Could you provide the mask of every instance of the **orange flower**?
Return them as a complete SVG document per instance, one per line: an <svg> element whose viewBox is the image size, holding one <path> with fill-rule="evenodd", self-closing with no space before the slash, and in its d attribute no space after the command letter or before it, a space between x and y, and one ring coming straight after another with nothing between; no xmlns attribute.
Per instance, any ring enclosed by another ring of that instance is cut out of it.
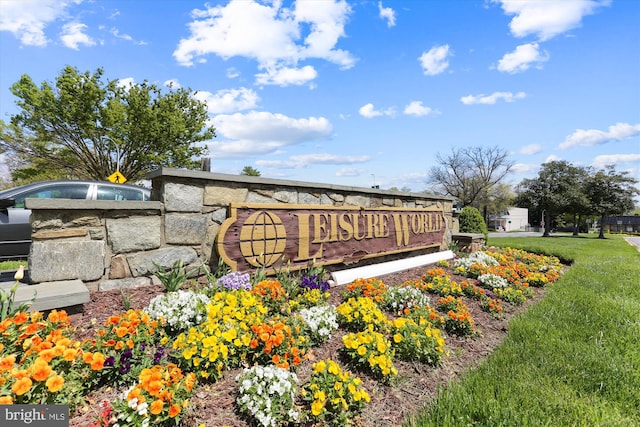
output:
<svg viewBox="0 0 640 427"><path fill-rule="evenodd" d="M180 415L181 410L180 406L176 404L174 404L170 406L169 413L169 417L172 418L176 417L179 413Z"/></svg>
<svg viewBox="0 0 640 427"><path fill-rule="evenodd" d="M32 366L32 378L37 381L41 382L47 379L53 371L51 367L49 366L47 362L39 358Z"/></svg>
<svg viewBox="0 0 640 427"><path fill-rule="evenodd" d="M13 400L12 396L0 396L0 405L11 405L13 404Z"/></svg>
<svg viewBox="0 0 640 427"><path fill-rule="evenodd" d="M118 341L115 346L114 345L115 350L122 350L120 349L124 348L124 344L125 345L123 341Z"/></svg>
<svg viewBox="0 0 640 427"><path fill-rule="evenodd" d="M10 355L0 359L0 372L2 372L10 370L13 366L15 362L16 358L16 356L14 355Z"/></svg>
<svg viewBox="0 0 640 427"><path fill-rule="evenodd" d="M103 369L105 358L103 354L97 352L93 354L93 355L91 363L91 369L95 371L98 371Z"/></svg>
<svg viewBox="0 0 640 427"><path fill-rule="evenodd" d="M63 386L65 381L63 377L59 375L54 375L47 379L47 380L45 384L50 392L54 393L62 389Z"/></svg>
<svg viewBox="0 0 640 427"><path fill-rule="evenodd" d="M17 325L20 325L26 322L29 318L28 314L25 312L17 312L13 318L13 322Z"/></svg>
<svg viewBox="0 0 640 427"><path fill-rule="evenodd" d="M63 354L63 359L66 361L70 361L68 362L75 360L78 354L78 350L74 348L68 348L70 349L66 349Z"/></svg>
<svg viewBox="0 0 640 427"><path fill-rule="evenodd" d="M150 413L154 415L156 415L162 412L164 404L165 403L161 400L155 400L151 403L150 408Z"/></svg>
<svg viewBox="0 0 640 427"><path fill-rule="evenodd" d="M84 363L89 364L91 364L93 359L93 355L91 352L87 352L83 354L83 359Z"/></svg>
<svg viewBox="0 0 640 427"><path fill-rule="evenodd" d="M41 351L40 350L39 357L43 359L47 362L50 362L55 356L56 355L54 350L50 349L45 349Z"/></svg>
<svg viewBox="0 0 640 427"><path fill-rule="evenodd" d="M277 354L272 356L272 361L275 365L279 364L281 359L279 355L278 356Z"/></svg>
<svg viewBox="0 0 640 427"><path fill-rule="evenodd" d="M115 331L116 335L120 338L121 338L128 333L128 329L124 327L118 327Z"/></svg>
<svg viewBox="0 0 640 427"><path fill-rule="evenodd" d="M250 345L249 345L251 349L255 349L258 345L258 341L257 339L253 339L252 341L251 339Z"/></svg>
<svg viewBox="0 0 640 427"><path fill-rule="evenodd" d="M19 379L13 384L12 389L13 393L17 395L18 396L20 396L26 393L30 390L33 383L32 383L31 379L27 377L24 377Z"/></svg>

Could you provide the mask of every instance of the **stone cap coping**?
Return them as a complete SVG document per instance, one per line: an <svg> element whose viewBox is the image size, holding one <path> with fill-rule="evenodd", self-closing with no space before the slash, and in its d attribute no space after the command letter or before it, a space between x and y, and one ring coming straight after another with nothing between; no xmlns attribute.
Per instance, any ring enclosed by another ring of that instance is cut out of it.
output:
<svg viewBox="0 0 640 427"><path fill-rule="evenodd" d="M187 170L168 168L160 168L147 174L146 178L152 180L157 178L166 177L193 179L197 179L209 181L218 181L251 184L263 184L275 186L296 187L306 188L325 189L348 192L352 193L357 192L362 193L377 194L390 197L395 196L417 198L455 201L454 197L422 193L393 191L369 188L337 185L324 183L317 183L250 176L216 173L204 171Z"/></svg>
<svg viewBox="0 0 640 427"><path fill-rule="evenodd" d="M107 211L112 210L154 210L161 211L162 203L158 201L130 201L92 200L60 199L50 199L28 198L24 200L27 209L48 210L103 210Z"/></svg>

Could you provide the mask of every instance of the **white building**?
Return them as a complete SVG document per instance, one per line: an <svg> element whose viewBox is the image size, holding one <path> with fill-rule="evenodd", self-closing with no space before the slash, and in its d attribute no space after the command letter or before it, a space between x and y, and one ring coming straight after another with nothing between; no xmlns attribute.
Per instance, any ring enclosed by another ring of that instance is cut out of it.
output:
<svg viewBox="0 0 640 427"><path fill-rule="evenodd" d="M509 207L507 212L504 212L498 215L494 215L490 216L488 226L495 229L497 231L526 231L529 226L528 217L528 208Z"/></svg>

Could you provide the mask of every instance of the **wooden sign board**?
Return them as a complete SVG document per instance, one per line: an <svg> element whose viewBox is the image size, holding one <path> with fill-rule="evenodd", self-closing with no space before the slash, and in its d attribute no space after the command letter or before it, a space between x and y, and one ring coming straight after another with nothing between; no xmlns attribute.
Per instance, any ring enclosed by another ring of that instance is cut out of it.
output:
<svg viewBox="0 0 640 427"><path fill-rule="evenodd" d="M232 203L229 207L229 216L222 225L215 244L219 255L233 271L247 271L257 268L275 269L285 265L294 270L303 268L313 261L318 265L353 262L363 259L428 248L441 247L446 229L446 222L443 211L428 209L338 207L318 205L264 204L240 204Z"/></svg>

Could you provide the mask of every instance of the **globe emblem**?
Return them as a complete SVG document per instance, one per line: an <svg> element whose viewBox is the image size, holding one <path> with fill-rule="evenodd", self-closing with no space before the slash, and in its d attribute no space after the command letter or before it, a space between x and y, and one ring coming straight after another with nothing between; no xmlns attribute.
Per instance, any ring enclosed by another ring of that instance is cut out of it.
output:
<svg viewBox="0 0 640 427"><path fill-rule="evenodd" d="M268 267L280 260L284 252L286 244L286 230L280 218L272 212L264 211L260 211L249 216L242 226L240 233L240 249L247 262L254 267Z"/></svg>

